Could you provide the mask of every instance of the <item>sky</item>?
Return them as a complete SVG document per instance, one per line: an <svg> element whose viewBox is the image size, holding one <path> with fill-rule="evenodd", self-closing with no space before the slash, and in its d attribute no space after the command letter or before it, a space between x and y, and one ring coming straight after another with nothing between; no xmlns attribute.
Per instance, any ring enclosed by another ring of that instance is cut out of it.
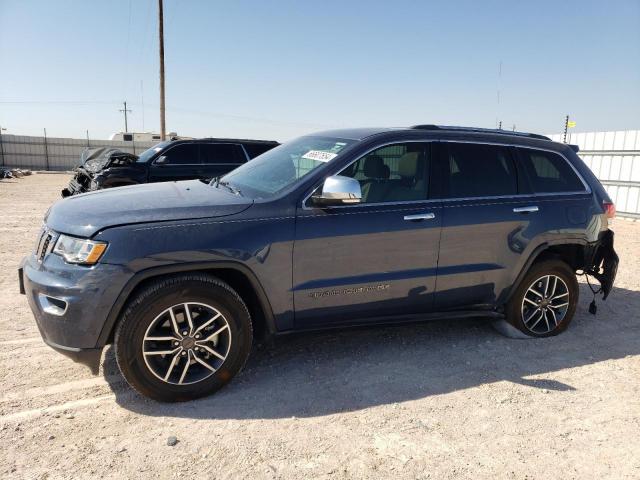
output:
<svg viewBox="0 0 640 480"><path fill-rule="evenodd" d="M501 120L503 128L542 133L561 132L567 113L577 124L575 131L640 129L640 0L576 1L375 1L278 1L164 0L167 130L186 136L234 137L285 140L316 131L340 127L399 126L427 123L495 128ZM157 0L0 0L0 124L5 134L42 135L43 128L54 137L103 138L125 129L121 102L128 101L130 131L159 131L159 106Z"/></svg>

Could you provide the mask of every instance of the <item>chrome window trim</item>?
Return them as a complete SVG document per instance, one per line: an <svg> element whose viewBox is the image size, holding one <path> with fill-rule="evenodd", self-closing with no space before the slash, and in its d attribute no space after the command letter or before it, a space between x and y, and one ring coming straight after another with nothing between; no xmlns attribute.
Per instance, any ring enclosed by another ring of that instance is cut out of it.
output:
<svg viewBox="0 0 640 480"><path fill-rule="evenodd" d="M355 208L396 205L419 204L438 202L443 203L452 201L459 202L481 200L504 199L515 199L531 197L543 197L563 195L583 195L592 193L591 188L580 173L567 158L564 154L551 149L536 147L524 146L511 143L495 142L485 142L469 140L435 139L431 139L419 140L411 139L404 141L394 141L378 145L370 149L344 167L340 172L359 160L377 149L396 144L407 143L430 143L434 142L445 143L467 143L483 145L491 145L544 151L559 155L571 168L585 187L585 190L577 191L538 193L473 197L463 197L417 200L411 201L388 202L372 203L364 203L331 207L332 209ZM304 197L301 206L302 210L322 210L317 207L309 207L305 204L319 185L316 185L309 194Z"/></svg>

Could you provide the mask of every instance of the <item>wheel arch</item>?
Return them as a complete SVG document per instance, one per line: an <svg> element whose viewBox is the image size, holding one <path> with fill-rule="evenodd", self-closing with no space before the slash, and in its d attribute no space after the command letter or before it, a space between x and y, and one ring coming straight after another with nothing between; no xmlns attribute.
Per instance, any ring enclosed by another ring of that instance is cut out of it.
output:
<svg viewBox="0 0 640 480"><path fill-rule="evenodd" d="M550 259L556 259L566 262L574 271L583 269L588 265L590 252L589 243L581 239L571 238L573 239L557 240L550 242L544 242L535 248L526 260L508 291L502 300L498 302L501 305L506 304L518 287L532 266L536 263Z"/></svg>
<svg viewBox="0 0 640 480"><path fill-rule="evenodd" d="M158 279L188 273L204 273L212 275L230 285L241 297L249 309L253 322L254 336L258 338L264 338L274 335L277 331L271 306L262 286L254 273L245 265L233 262L216 262L212 263L201 263L164 266L147 269L137 273L129 280L118 296L108 315L98 339L98 346L102 347L112 342L115 328L122 313L133 296L148 284Z"/></svg>

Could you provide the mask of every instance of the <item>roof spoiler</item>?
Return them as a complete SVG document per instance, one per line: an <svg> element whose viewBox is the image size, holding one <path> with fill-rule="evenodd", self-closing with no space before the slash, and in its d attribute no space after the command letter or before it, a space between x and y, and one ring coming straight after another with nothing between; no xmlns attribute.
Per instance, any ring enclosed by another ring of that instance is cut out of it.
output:
<svg viewBox="0 0 640 480"><path fill-rule="evenodd" d="M572 144L568 144L569 147L576 153L578 153L580 149L578 145Z"/></svg>

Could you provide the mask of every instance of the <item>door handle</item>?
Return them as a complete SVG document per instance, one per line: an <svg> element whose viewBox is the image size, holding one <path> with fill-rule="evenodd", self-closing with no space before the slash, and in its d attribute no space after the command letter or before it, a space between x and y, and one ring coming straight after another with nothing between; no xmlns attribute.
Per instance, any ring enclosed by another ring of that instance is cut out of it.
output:
<svg viewBox="0 0 640 480"><path fill-rule="evenodd" d="M407 221L418 221L431 219L435 218L435 214L433 213L424 213L422 214L418 214L408 215L404 216L404 220Z"/></svg>
<svg viewBox="0 0 640 480"><path fill-rule="evenodd" d="M538 212L539 210L540 209L536 206L527 206L523 207L519 207L513 208L513 212L518 213L529 213Z"/></svg>

